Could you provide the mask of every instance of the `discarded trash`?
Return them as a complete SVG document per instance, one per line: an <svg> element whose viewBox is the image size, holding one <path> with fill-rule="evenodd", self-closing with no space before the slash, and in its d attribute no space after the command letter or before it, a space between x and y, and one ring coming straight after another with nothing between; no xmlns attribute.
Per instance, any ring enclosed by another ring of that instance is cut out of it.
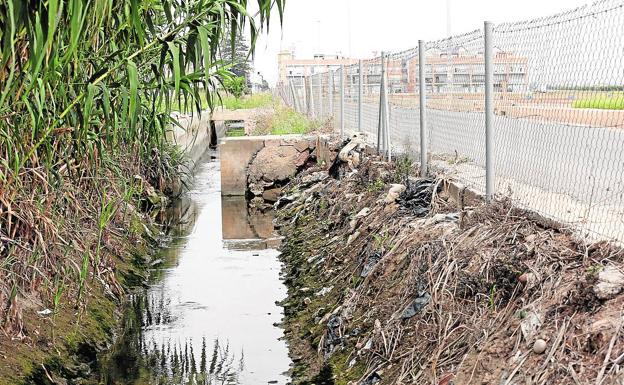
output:
<svg viewBox="0 0 624 385"><path fill-rule="evenodd" d="M328 286L330 287L324 287L315 294L317 297L324 296L330 292L333 288L333 286Z"/></svg>
<svg viewBox="0 0 624 385"><path fill-rule="evenodd" d="M37 311L38 314L42 316L47 316L53 313L52 312L50 309L46 308L46 309L39 311Z"/></svg>
<svg viewBox="0 0 624 385"><path fill-rule="evenodd" d="M408 180L407 188L401 194L398 199L398 200L403 212L407 212L418 217L423 217L429 213L434 187L434 180L427 178L422 179Z"/></svg>
<svg viewBox="0 0 624 385"><path fill-rule="evenodd" d="M362 269L361 274L360 272L360 277L364 278L368 276L378 262L381 260L382 256L380 252L379 251L375 251L369 255L365 264Z"/></svg>
<svg viewBox="0 0 624 385"><path fill-rule="evenodd" d="M380 382L382 378L381 377L377 372L373 372L370 376L365 379L360 385L374 385Z"/></svg>
<svg viewBox="0 0 624 385"><path fill-rule="evenodd" d="M290 203L294 202L295 200L301 196L301 193L296 193L286 196L281 196L274 205L274 209L279 209L285 206Z"/></svg>
<svg viewBox="0 0 624 385"><path fill-rule="evenodd" d="M325 172L323 171L318 171L305 176L302 178L299 187L302 188L306 188L314 184L324 180L330 176Z"/></svg>
<svg viewBox="0 0 624 385"><path fill-rule="evenodd" d="M342 147L329 170L329 175L336 179L341 179L348 171L352 171L359 165L361 158L360 154L365 147L365 145L362 139L356 136L345 141Z"/></svg>
<svg viewBox="0 0 624 385"><path fill-rule="evenodd" d="M411 302L403 311L401 315L401 319L408 319L412 317L422 310L429 302L431 298L428 292L421 292L418 297Z"/></svg>
<svg viewBox="0 0 624 385"><path fill-rule="evenodd" d="M342 324L341 318L336 314L332 314L329 319L327 323L327 336L325 346L325 351L326 355L330 355L334 348L342 342L342 338L340 332L340 328Z"/></svg>
<svg viewBox="0 0 624 385"><path fill-rule="evenodd" d="M360 233L361 232L357 231L355 232L349 236L347 242L347 246L351 245L351 243L352 243L359 237Z"/></svg>

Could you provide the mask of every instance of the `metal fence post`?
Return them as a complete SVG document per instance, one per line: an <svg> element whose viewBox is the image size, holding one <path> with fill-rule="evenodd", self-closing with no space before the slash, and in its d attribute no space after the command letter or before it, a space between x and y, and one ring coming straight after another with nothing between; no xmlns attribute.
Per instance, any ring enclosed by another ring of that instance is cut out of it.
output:
<svg viewBox="0 0 624 385"><path fill-rule="evenodd" d="M362 132L362 107L363 101L362 103L363 95L363 69L362 60L359 60L358 65L358 121L358 132Z"/></svg>
<svg viewBox="0 0 624 385"><path fill-rule="evenodd" d="M419 106L420 114L420 172L422 177L426 177L428 169L428 136L426 116L426 85L425 70L426 66L425 59L425 44L423 40L419 40L419 94L420 102Z"/></svg>
<svg viewBox="0 0 624 385"><path fill-rule="evenodd" d="M380 61L381 59L381 72L379 94L379 110L378 119L377 142L377 153L380 154L384 151L384 138L385 134L384 125L385 120L384 117L384 109L385 105L384 98L384 79L385 67L384 60L385 52L382 51Z"/></svg>
<svg viewBox="0 0 624 385"><path fill-rule="evenodd" d="M333 87L334 89L333 82L333 73L331 69L329 69L328 72L328 102L329 112L328 110L329 117L333 117Z"/></svg>
<svg viewBox="0 0 624 385"><path fill-rule="evenodd" d="M308 83L309 100L310 112L309 116L311 117L315 117L317 112L315 106L315 98L313 90L314 79L314 75L310 75Z"/></svg>
<svg viewBox="0 0 624 385"><path fill-rule="evenodd" d="M319 106L318 111L318 118L322 119L323 115L323 100L322 73L320 73L316 76L318 76L318 88L319 86L318 95Z"/></svg>
<svg viewBox="0 0 624 385"><path fill-rule="evenodd" d="M492 200L494 189L494 172L493 125L494 118L493 109L493 54L492 23L487 20L484 24L484 42L485 48L484 52L485 72L485 146L486 152L485 156L486 176L486 199L488 202Z"/></svg>
<svg viewBox="0 0 624 385"><path fill-rule="evenodd" d="M340 134L341 140L344 136L344 132L345 124L344 120L345 110L345 89L344 69L344 65L341 65L340 68Z"/></svg>
<svg viewBox="0 0 624 385"><path fill-rule="evenodd" d="M386 147L386 156L388 161L392 160L391 150L390 125L390 109L389 105L388 84L387 65L385 55L382 59L384 65L383 78L384 78L383 82L384 102L384 143Z"/></svg>
<svg viewBox="0 0 624 385"><path fill-rule="evenodd" d="M297 98L292 80L289 80L288 82L289 84L290 92L292 96L293 104L292 106L295 111L299 111Z"/></svg>

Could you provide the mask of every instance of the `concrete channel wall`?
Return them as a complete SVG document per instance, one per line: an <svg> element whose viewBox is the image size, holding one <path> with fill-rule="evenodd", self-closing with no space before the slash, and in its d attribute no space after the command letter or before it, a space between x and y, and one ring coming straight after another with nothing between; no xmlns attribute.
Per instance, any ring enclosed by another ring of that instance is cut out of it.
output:
<svg viewBox="0 0 624 385"><path fill-rule="evenodd" d="M331 155L328 144L329 138L325 136L313 135L304 136L300 135L283 135L281 136L250 136L226 138L222 140L219 147L221 164L221 187L222 195L229 196L244 196L248 190L248 171L253 160L263 149L267 148L267 158L263 165L277 170L276 175L287 177L289 172L303 165L296 163L307 161L304 157L313 155L319 163L329 164ZM282 173L282 169L289 170Z"/></svg>
<svg viewBox="0 0 624 385"><path fill-rule="evenodd" d="M209 147L217 144L219 139L225 136L225 127L224 122L212 122L215 132L211 134L211 117L210 112L206 111L199 115L176 114L175 118L178 120L179 126L172 126L167 133L167 140L171 143L175 144L188 155L191 161L194 165Z"/></svg>

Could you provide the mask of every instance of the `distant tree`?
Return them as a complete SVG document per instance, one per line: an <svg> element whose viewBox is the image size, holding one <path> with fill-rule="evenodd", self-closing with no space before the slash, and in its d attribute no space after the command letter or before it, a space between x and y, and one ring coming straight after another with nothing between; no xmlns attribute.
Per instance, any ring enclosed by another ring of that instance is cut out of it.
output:
<svg viewBox="0 0 624 385"><path fill-rule="evenodd" d="M225 65L231 65L230 71L237 77L244 77L249 88L249 79L252 68L251 65L249 44L247 42L245 36L239 33L233 35L228 29L220 43L219 50L220 58Z"/></svg>

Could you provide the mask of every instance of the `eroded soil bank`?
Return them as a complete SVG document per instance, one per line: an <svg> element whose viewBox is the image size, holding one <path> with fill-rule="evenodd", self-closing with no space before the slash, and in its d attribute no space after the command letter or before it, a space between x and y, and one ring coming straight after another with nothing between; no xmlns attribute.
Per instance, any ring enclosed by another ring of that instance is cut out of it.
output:
<svg viewBox="0 0 624 385"><path fill-rule="evenodd" d="M409 175L411 169L405 159L392 165L365 154L359 146L353 146L328 172L320 168L308 168L288 185L278 204L280 232L286 237L281 249L289 295L284 302L286 333L295 365L294 382L300 384L589 384L620 384L624 379L619 367L624 361L624 337L621 331L624 278L624 252L607 243L589 244L575 239L571 234L536 223L531 214L513 207L509 202L472 206L459 205L443 187L445 181L420 179Z"/></svg>

